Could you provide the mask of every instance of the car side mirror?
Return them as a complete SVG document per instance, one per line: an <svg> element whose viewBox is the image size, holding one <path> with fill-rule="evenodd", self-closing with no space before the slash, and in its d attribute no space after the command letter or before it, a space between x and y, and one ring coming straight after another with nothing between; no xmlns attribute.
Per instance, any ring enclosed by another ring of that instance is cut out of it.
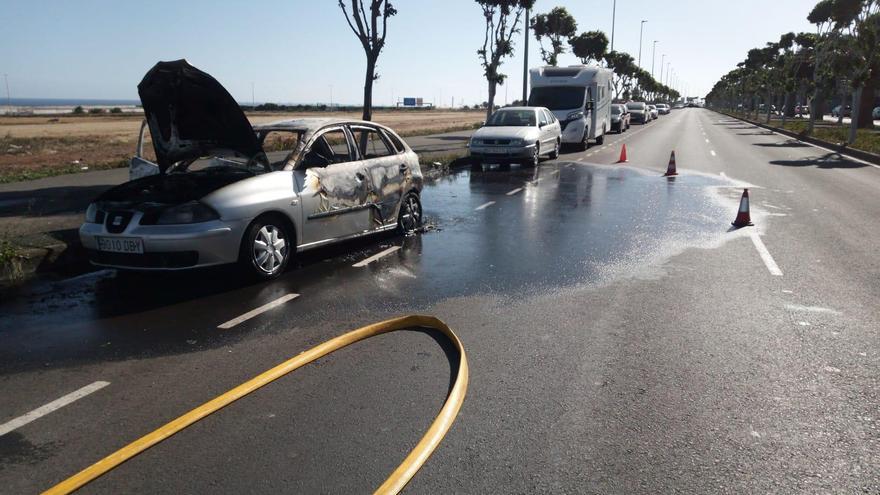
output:
<svg viewBox="0 0 880 495"><path fill-rule="evenodd" d="M585 108L588 110L593 110L594 108L594 101L590 100L591 101L588 101Z"/></svg>

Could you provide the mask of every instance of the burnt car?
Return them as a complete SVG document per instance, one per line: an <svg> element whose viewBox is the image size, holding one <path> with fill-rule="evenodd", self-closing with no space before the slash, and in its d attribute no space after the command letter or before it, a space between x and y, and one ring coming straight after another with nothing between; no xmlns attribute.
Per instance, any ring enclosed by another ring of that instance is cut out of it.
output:
<svg viewBox="0 0 880 495"><path fill-rule="evenodd" d="M79 234L93 264L122 269L147 270L174 270L237 263L256 278L267 279L279 276L297 252L365 235L389 231L411 232L420 226L422 217L420 197L423 179L416 153L392 130L376 123L353 120L311 118L252 126L234 99L215 79L184 61L159 62L137 86L146 117L136 155L131 161L132 180L107 191L91 202ZM146 129L151 137L156 161L145 158L143 151Z"/></svg>

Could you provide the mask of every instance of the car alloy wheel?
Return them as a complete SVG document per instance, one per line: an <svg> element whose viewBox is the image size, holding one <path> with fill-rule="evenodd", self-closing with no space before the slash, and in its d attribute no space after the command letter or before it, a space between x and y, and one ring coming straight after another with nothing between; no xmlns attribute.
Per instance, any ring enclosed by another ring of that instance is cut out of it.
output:
<svg viewBox="0 0 880 495"><path fill-rule="evenodd" d="M557 140L555 142L554 149L550 156L551 159L556 159L559 157L560 153L560 142L561 141Z"/></svg>
<svg viewBox="0 0 880 495"><path fill-rule="evenodd" d="M540 143L536 141L535 146L535 147L532 158L531 163L532 166L537 167L540 163Z"/></svg>
<svg viewBox="0 0 880 495"><path fill-rule="evenodd" d="M268 223L263 225L257 232L254 238L252 246L252 258L254 266L265 274L265 276L274 276L282 270L286 263L289 250L289 246L284 231L280 228Z"/></svg>
<svg viewBox="0 0 880 495"><path fill-rule="evenodd" d="M422 226L422 210L419 198L417 194L410 192L404 198L400 210L398 224L398 229L401 233L405 234L413 232Z"/></svg>

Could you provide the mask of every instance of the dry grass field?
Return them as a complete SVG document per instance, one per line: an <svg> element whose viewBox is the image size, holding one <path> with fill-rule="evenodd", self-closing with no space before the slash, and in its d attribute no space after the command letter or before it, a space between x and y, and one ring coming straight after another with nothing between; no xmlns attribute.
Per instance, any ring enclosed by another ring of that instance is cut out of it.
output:
<svg viewBox="0 0 880 495"><path fill-rule="evenodd" d="M92 170L124 166L135 149L142 118L134 115L69 115L49 116L0 117L0 183L80 171L85 169ZM476 111L381 111L374 113L374 121L389 126L404 136L431 134L471 128L485 119L485 113ZM257 124L298 117L327 117L360 119L360 113L332 112L304 112L300 113L261 113L249 115L251 122Z"/></svg>

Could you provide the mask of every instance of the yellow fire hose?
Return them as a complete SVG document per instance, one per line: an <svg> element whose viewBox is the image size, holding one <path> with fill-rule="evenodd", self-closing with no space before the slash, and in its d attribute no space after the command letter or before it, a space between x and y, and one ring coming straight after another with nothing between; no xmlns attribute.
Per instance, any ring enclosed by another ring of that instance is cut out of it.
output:
<svg viewBox="0 0 880 495"><path fill-rule="evenodd" d="M415 447L395 470L374 493L379 494L397 494L403 489L437 447L451 426L464 400L468 382L468 367L464 349L456 334L442 321L432 316L410 315L369 325L346 333L316 346L270 369L196 408L133 442L49 489L43 494L69 494L135 456L196 422L277 379L303 366L344 347L371 337L398 330L419 327L431 328L440 331L453 343L460 355L460 361L455 382L442 408L428 430Z"/></svg>

